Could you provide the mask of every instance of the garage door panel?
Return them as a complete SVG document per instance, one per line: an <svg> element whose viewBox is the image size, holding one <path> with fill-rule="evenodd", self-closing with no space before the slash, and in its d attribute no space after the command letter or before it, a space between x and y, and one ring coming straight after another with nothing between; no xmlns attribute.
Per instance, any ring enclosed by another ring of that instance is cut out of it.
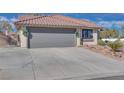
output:
<svg viewBox="0 0 124 93"><path fill-rule="evenodd" d="M75 37L74 33L66 33L68 32L64 33L66 31L64 30L63 29L63 33L52 33L53 32L55 31L53 30L52 29L51 33L44 33L43 34L44 30L42 29L36 32L38 32L37 34L35 31L36 30L31 30L30 33L32 37L30 39L30 47L33 48L40 48L55 47L74 47L75 45ZM39 32L42 32L43 33L39 33ZM59 30L58 28L57 30ZM46 30L45 32L47 32Z"/></svg>
<svg viewBox="0 0 124 93"><path fill-rule="evenodd" d="M34 33L52 33L50 32L55 33L59 33L57 34L65 32L64 33L66 34L73 33L71 34L75 33L75 29L71 29L61 28L51 28L41 27L43 28L37 27L39 28L33 27L31 27L27 29Z"/></svg>

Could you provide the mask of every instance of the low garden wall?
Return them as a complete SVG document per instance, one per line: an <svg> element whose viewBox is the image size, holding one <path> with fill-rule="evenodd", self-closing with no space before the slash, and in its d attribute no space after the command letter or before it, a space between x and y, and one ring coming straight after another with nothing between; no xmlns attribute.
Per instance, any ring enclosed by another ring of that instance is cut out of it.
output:
<svg viewBox="0 0 124 93"><path fill-rule="evenodd" d="M111 42L118 40L118 38L112 38L110 39L101 39L104 41L113 41ZM124 38L123 39L119 39L124 42Z"/></svg>

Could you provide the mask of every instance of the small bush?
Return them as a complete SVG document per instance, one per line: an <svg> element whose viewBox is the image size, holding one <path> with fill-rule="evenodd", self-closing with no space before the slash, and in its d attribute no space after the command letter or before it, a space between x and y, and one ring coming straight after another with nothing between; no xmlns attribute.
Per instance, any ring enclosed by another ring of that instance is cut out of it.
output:
<svg viewBox="0 0 124 93"><path fill-rule="evenodd" d="M123 43L119 40L117 40L113 42L108 42L108 44L107 45L111 48L114 53L118 50L118 49L123 47Z"/></svg>
<svg viewBox="0 0 124 93"><path fill-rule="evenodd" d="M124 38L124 36L119 37L122 38Z"/></svg>
<svg viewBox="0 0 124 93"><path fill-rule="evenodd" d="M103 40L99 39L98 41L98 45L105 46L106 44Z"/></svg>

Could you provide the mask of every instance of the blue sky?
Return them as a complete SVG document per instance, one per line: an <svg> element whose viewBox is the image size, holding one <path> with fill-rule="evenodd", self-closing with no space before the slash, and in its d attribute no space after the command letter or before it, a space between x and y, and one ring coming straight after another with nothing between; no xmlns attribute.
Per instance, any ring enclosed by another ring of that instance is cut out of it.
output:
<svg viewBox="0 0 124 93"><path fill-rule="evenodd" d="M16 13L0 13L0 16L3 16L9 19L14 17L18 18L16 17L20 14Z"/></svg>
<svg viewBox="0 0 124 93"><path fill-rule="evenodd" d="M96 21L94 22L102 20L107 21L122 21L123 20L124 22L124 13L61 13L64 15L72 17L84 19L82 18L87 19L88 19L92 21ZM15 18L13 17L18 18L19 15L21 15L21 13L0 13L0 16L3 16L9 18L7 19Z"/></svg>
<svg viewBox="0 0 124 93"><path fill-rule="evenodd" d="M124 13L62 13L62 15L68 16L81 19L84 19L95 22L96 23L99 25L100 25L107 28L121 29L121 26L119 26L124 24ZM13 22L18 20L18 16L22 14L20 13L21 14L17 13L0 13L0 20L5 20L9 21L13 26L14 28L14 25L12 24Z"/></svg>
<svg viewBox="0 0 124 93"><path fill-rule="evenodd" d="M124 20L124 14L122 13L118 14L120 13L76 13L74 14L63 14L65 15L74 17L79 18L83 18L91 20L96 22L97 21L103 20L106 21L119 21Z"/></svg>

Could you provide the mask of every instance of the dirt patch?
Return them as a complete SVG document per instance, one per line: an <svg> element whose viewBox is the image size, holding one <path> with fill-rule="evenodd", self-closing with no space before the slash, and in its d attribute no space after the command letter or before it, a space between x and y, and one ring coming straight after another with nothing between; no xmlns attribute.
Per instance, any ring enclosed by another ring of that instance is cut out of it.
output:
<svg viewBox="0 0 124 93"><path fill-rule="evenodd" d="M83 47L95 52L99 53L105 56L110 57L117 60L122 61L124 61L124 48L123 46L122 51L117 51L114 55L113 53L111 49L112 48L110 48L106 46L92 45L93 46L89 45L84 45Z"/></svg>
<svg viewBox="0 0 124 93"><path fill-rule="evenodd" d="M0 34L0 48L7 47L9 46L8 37L1 33Z"/></svg>

